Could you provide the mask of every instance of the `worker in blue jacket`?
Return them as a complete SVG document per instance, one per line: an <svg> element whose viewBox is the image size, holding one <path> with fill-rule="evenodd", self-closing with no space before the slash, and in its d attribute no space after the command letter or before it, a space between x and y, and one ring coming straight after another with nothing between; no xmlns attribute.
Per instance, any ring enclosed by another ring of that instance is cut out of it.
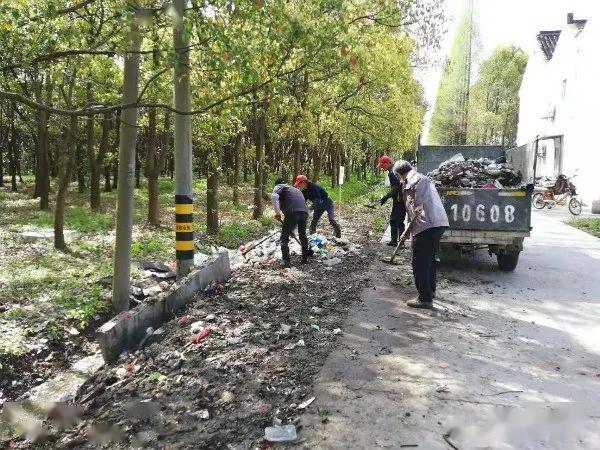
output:
<svg viewBox="0 0 600 450"><path fill-rule="evenodd" d="M321 186L313 182L310 182L305 175L297 175L294 186L301 190L306 201L311 200L313 207L313 215L309 229L310 234L315 234L318 222L326 210L329 222L334 230L334 234L337 238L341 238L341 227L335 219L334 204L332 200Z"/></svg>
<svg viewBox="0 0 600 450"><path fill-rule="evenodd" d="M398 244L398 240L404 231L405 227L404 223L406 215L406 209L403 197L403 193L402 184L396 176L392 169L394 162L388 155L382 155L379 160L379 167L382 169L387 171L387 173L391 188L389 192L381 198L380 204L384 205L391 197L393 202L389 220L391 235L391 239L387 244L394 247Z"/></svg>

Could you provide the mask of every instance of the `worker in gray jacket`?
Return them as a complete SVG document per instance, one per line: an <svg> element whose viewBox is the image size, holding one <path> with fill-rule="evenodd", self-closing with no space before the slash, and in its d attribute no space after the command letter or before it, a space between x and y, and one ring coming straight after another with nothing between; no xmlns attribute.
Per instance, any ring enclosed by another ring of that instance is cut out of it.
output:
<svg viewBox="0 0 600 450"><path fill-rule="evenodd" d="M409 162L401 160L394 164L393 170L396 175L404 184L404 199L409 217L413 221L410 231L412 238L412 266L414 279L418 293L418 297L407 302L408 306L418 308L432 308L436 290L436 255L442 235L449 226L449 221L440 197L431 179L413 169Z"/></svg>
<svg viewBox="0 0 600 450"><path fill-rule="evenodd" d="M289 239L293 232L294 228L298 227L298 234L302 250L302 256L301 263L305 264L310 253L308 245L308 240L306 232L308 217L308 209L302 192L298 189L286 183L282 178L278 178L275 182L275 187L272 193L272 203L276 219L282 223L282 228L280 241L283 261L281 265L285 268L290 268L290 260Z"/></svg>

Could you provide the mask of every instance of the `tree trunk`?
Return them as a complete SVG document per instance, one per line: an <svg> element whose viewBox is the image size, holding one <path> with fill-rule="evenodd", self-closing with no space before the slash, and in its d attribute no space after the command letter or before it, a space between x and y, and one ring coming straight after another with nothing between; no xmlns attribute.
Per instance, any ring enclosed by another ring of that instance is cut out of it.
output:
<svg viewBox="0 0 600 450"><path fill-rule="evenodd" d="M150 108L148 112L148 133L145 171L148 184L148 214L147 219L149 224L156 227L160 225L159 214L158 187L158 160L157 149L158 145L157 140L157 116L156 108Z"/></svg>
<svg viewBox="0 0 600 450"><path fill-rule="evenodd" d="M119 110L116 115L115 122L115 141L112 152L113 156L112 173L113 171L113 181L112 188L117 190L118 184L118 180L119 172L118 168L119 156L120 141L121 123L121 110Z"/></svg>
<svg viewBox="0 0 600 450"><path fill-rule="evenodd" d="M214 155L209 156L210 159L207 170L207 222L206 222L208 234L214 235L219 232L219 220L218 199L219 175L216 161L212 161L217 157Z"/></svg>
<svg viewBox="0 0 600 450"><path fill-rule="evenodd" d="M103 170L104 174L104 192L108 193L112 191L111 178L110 170L110 166L107 162L106 164L105 162Z"/></svg>
<svg viewBox="0 0 600 450"><path fill-rule="evenodd" d="M87 116L86 125L86 150L90 174L90 208L95 211L99 209L100 205L100 191L99 187L100 175L100 168L98 167L94 148L94 115ZM88 102L91 103L90 95L88 92ZM87 88L91 91L91 86Z"/></svg>
<svg viewBox="0 0 600 450"><path fill-rule="evenodd" d="M18 190L17 185L17 172L16 157L17 137L17 133L16 128L14 122L14 112L10 120L10 130L11 128L10 139L8 148L9 160L9 168L11 176L11 191L15 192ZM13 103L12 110L13 112L15 107Z"/></svg>
<svg viewBox="0 0 600 450"><path fill-rule="evenodd" d="M116 238L114 257L113 291L112 300L113 309L118 312L129 309L132 231L133 220L134 198L133 186L134 180L138 109L133 107L122 111L123 120L120 124L119 159L119 181L117 189ZM127 104L136 102L138 97L140 57L140 50L142 37L137 20L137 15L131 19L131 52L127 54L124 64L123 98L122 103Z"/></svg>
<svg viewBox="0 0 600 450"><path fill-rule="evenodd" d="M85 181L85 168L83 146L78 141L76 144L76 156L77 174L78 192L81 193L85 192L86 185ZM88 142L90 138L88 133ZM89 128L88 131L89 134Z"/></svg>
<svg viewBox="0 0 600 450"><path fill-rule="evenodd" d="M243 136L241 132L238 132L235 138L234 146L232 146L233 150L234 169L233 178L233 204L238 206L239 202L239 194L240 172L240 152L242 145L242 138Z"/></svg>
<svg viewBox="0 0 600 450"><path fill-rule="evenodd" d="M262 217L263 213L262 186L262 182L264 174L264 160L265 126L265 111L260 107L256 113L255 137L256 157L255 166L254 197L253 220Z"/></svg>
<svg viewBox="0 0 600 450"><path fill-rule="evenodd" d="M292 144L293 169L293 175L294 179L300 172L301 162L301 148L299 140L297 137L294 137Z"/></svg>
<svg viewBox="0 0 600 450"><path fill-rule="evenodd" d="M111 120L110 113L104 113L102 125L102 131L99 149L97 155L94 155L93 146L89 155L90 165L90 205L92 210L96 211L100 209L101 205L101 192L100 188L101 170L104 164L104 160L109 147L109 137L111 125ZM110 187L110 177L109 179L109 189Z"/></svg>
<svg viewBox="0 0 600 450"><path fill-rule="evenodd" d="M54 247L59 250L66 250L66 244L64 236L64 216L69 185L71 178L71 174L73 166L73 157L75 149L75 138L77 126L77 116L71 116L70 121L65 140L65 146L60 158L59 167L59 177L54 218Z"/></svg>

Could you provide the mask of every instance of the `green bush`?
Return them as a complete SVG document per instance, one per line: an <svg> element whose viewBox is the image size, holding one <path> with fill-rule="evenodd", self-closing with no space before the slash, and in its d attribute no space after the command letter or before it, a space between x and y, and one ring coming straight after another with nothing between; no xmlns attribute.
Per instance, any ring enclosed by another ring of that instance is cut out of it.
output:
<svg viewBox="0 0 600 450"><path fill-rule="evenodd" d="M131 249L132 255L136 256L156 254L167 252L168 250L167 246L156 237L148 237L150 238L140 239L132 243Z"/></svg>

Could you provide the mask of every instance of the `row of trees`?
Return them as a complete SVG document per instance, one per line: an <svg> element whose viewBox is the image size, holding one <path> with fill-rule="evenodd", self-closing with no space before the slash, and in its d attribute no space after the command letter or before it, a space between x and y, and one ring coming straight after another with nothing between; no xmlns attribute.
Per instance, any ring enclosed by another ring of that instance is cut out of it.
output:
<svg viewBox="0 0 600 450"><path fill-rule="evenodd" d="M459 23L450 55L445 65L432 118L428 142L434 144L470 144L514 146L516 142L518 121L519 101L518 94L527 62L527 54L519 48L512 46L505 47L501 46L494 50L491 56L480 65L478 77L471 77L478 45L478 28L474 17L472 1L469 1L465 12Z"/></svg>
<svg viewBox="0 0 600 450"><path fill-rule="evenodd" d="M65 248L62 230L69 183L76 179L80 190L89 189L91 209L101 208L101 192L114 189L123 177L148 178L148 222L159 224L157 179L164 174L174 175L178 159L174 157L173 125L184 117L191 117L194 174L207 177L207 231L218 232L218 185L223 180L232 185L234 202L240 202L238 187L242 179L253 179L255 188L253 218L261 217L268 173L276 171L289 178L302 171L317 179L326 172L336 184L340 164L347 165L347 172L364 176L379 153L410 151L420 130L424 111L422 89L413 76L413 66L421 61L423 47L437 46L443 18L440 0L368 0L360 3L348 0L286 1L175 0L175 4L153 0L82 0L77 2L20 0L0 5L0 46L6 50L0 56L0 161L7 161L15 190L19 173L31 171L35 176L35 193L43 210L55 206L55 247ZM173 89L185 76L192 88L180 104L191 106L177 109L173 104ZM128 149L133 144L135 164L130 164ZM182 24L174 39L173 24Z"/></svg>

